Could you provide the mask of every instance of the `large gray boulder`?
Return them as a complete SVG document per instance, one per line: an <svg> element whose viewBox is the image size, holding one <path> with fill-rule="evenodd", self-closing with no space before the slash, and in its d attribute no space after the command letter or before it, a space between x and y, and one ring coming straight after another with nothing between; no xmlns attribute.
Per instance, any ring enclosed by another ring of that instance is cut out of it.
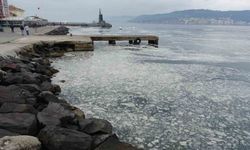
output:
<svg viewBox="0 0 250 150"><path fill-rule="evenodd" d="M0 138L7 136L15 136L19 134L12 132L11 132L7 130L3 129L0 129Z"/></svg>
<svg viewBox="0 0 250 150"><path fill-rule="evenodd" d="M116 135L112 135L96 148L94 149L97 150L138 150L138 148L136 148L131 145L126 143L120 142L117 136Z"/></svg>
<svg viewBox="0 0 250 150"><path fill-rule="evenodd" d="M12 62L10 62L2 64L1 70L2 69L4 71L19 72L21 71L21 67L17 64Z"/></svg>
<svg viewBox="0 0 250 150"><path fill-rule="evenodd" d="M64 26L61 26L45 34L48 35L67 35L69 32L69 28L68 28Z"/></svg>
<svg viewBox="0 0 250 150"><path fill-rule="evenodd" d="M53 74L58 73L58 70L55 69L51 67L50 66L37 64L35 70L36 73L38 73L46 75L51 77Z"/></svg>
<svg viewBox="0 0 250 150"><path fill-rule="evenodd" d="M6 86L0 86L0 105L4 103L13 103L24 104L29 103L27 104L34 103L33 100L31 103L29 100L35 97L28 91L17 86L11 85L13 86L4 87Z"/></svg>
<svg viewBox="0 0 250 150"><path fill-rule="evenodd" d="M91 136L84 133L69 129L64 128L54 127L49 126L43 129L42 129L38 136L39 139L42 143L44 148L45 148L48 150L90 150L91 148L91 144L92 140Z"/></svg>
<svg viewBox="0 0 250 150"><path fill-rule="evenodd" d="M113 135L111 134L95 134L97 135L93 135L92 138L93 139L92 144L92 148L96 148L97 147L105 141L110 137Z"/></svg>
<svg viewBox="0 0 250 150"><path fill-rule="evenodd" d="M4 86L5 85L20 84L39 84L40 82L39 77L41 76L35 73L27 72L20 72L18 73L7 73L3 81Z"/></svg>
<svg viewBox="0 0 250 150"><path fill-rule="evenodd" d="M35 135L37 132L37 122L36 117L34 114L24 113L7 113L5 114L0 114L0 128L5 129L12 132L18 133L24 135Z"/></svg>
<svg viewBox="0 0 250 150"><path fill-rule="evenodd" d="M4 71L0 69L0 83L3 81L7 73Z"/></svg>
<svg viewBox="0 0 250 150"><path fill-rule="evenodd" d="M40 57L41 58L32 58L31 61L34 62L35 62L41 65L50 66L51 64L49 59Z"/></svg>
<svg viewBox="0 0 250 150"><path fill-rule="evenodd" d="M32 105L28 104L24 104L8 103L4 103L0 108L0 113L26 113L37 114L37 111Z"/></svg>
<svg viewBox="0 0 250 150"><path fill-rule="evenodd" d="M67 102L58 98L57 99L57 95L56 97L52 92L48 91L44 91L40 93L38 97L39 97L39 101L46 103L51 103L49 102L58 103L67 103Z"/></svg>
<svg viewBox="0 0 250 150"><path fill-rule="evenodd" d="M46 81L42 83L41 86L42 91L49 91L55 94L62 92L61 91L61 89L59 85L52 84L51 82Z"/></svg>
<svg viewBox="0 0 250 150"><path fill-rule="evenodd" d="M7 136L0 139L0 150L40 150L41 148L41 144L39 140L35 137L29 136Z"/></svg>
<svg viewBox="0 0 250 150"><path fill-rule="evenodd" d="M20 87L21 88L26 90L35 95L38 95L41 91L40 87L38 85L34 84L17 84L16 86Z"/></svg>
<svg viewBox="0 0 250 150"><path fill-rule="evenodd" d="M111 122L110 124L107 120L92 118L88 119L80 120L79 124L80 128L80 131L84 132L88 134L112 134L112 127Z"/></svg>
<svg viewBox="0 0 250 150"><path fill-rule="evenodd" d="M38 113L37 117L40 124L40 125L45 126L50 126L48 125L55 126L59 126L61 125L61 121L65 120L69 120L69 122L74 122L74 120L76 117L75 113L72 110L68 109L70 107L65 104L55 103L51 102L44 110Z"/></svg>

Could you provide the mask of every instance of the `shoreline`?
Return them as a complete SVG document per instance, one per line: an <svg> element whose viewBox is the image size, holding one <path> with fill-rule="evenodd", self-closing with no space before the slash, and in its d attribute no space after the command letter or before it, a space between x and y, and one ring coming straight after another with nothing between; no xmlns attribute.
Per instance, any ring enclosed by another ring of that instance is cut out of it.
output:
<svg viewBox="0 0 250 150"><path fill-rule="evenodd" d="M62 47L44 43L38 43L31 46L19 49L17 58L9 56L5 57L0 57L0 130L0 150L14 144L13 136L22 135L27 135L32 136L28 138L36 138L35 142L24 145L33 150L39 149L58 150L87 150L91 149L100 150L110 150L114 149L133 150L138 149L131 145L120 141L116 134L112 133L112 126L108 121L94 118L85 118L85 114L79 109L73 106L66 100L58 98L58 95L61 91L60 86L51 83L51 79L58 71L51 66L50 57L60 57L71 49L67 47ZM4 136L11 136L7 138L11 142L3 144L7 137Z"/></svg>
<svg viewBox="0 0 250 150"><path fill-rule="evenodd" d="M16 40L23 37L27 37L26 36L22 36L21 33L20 29L17 27L13 30L16 32L12 33L10 28L6 27L4 28L4 32L0 32L0 44L9 43L12 41ZM43 27L35 28L30 28L30 34L33 35L43 35L58 28L60 26L47 26Z"/></svg>

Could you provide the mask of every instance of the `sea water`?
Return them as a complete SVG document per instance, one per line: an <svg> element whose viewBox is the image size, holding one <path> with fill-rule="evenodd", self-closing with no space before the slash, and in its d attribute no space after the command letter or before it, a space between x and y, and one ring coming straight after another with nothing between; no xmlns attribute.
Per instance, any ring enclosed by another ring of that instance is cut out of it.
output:
<svg viewBox="0 0 250 150"><path fill-rule="evenodd" d="M54 60L53 66L61 71L53 79L54 83L60 84L62 91L61 96L69 100L69 102L80 108L85 112L87 117L93 117L105 119L111 122L114 127L114 132L123 140L144 149L154 150L177 149L208 149L212 150L233 149L246 150L250 149L250 27L244 26L192 26L176 25L118 24L111 29L85 28L72 28L71 33L80 35L99 34L154 34L160 37L159 49L143 44L139 46L132 46L125 42L120 42L115 46L110 46L105 42L95 42L95 51L89 52L68 53L62 58ZM65 79L65 83L59 82Z"/></svg>

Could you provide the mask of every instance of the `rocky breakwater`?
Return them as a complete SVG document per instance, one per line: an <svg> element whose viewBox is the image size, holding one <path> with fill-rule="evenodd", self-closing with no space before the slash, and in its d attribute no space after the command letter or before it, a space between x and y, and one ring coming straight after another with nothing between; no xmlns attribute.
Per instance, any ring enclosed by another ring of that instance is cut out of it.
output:
<svg viewBox="0 0 250 150"><path fill-rule="evenodd" d="M65 52L71 50L71 49L63 47L57 47L51 44L40 43L34 45L30 48L22 49L19 53L19 58L9 57L0 57L0 141L0 150L57 150L133 150L138 149L128 144L120 141L116 135L112 131L112 126L108 121L95 118L85 118L84 112L77 108L69 104L67 100L59 98L58 95L61 91L59 86L51 83L51 78L59 71L52 67L49 58L62 56Z"/></svg>
<svg viewBox="0 0 250 150"><path fill-rule="evenodd" d="M69 32L69 28L68 28L64 26L59 26L59 27L53 30L46 33L44 34L47 35L67 35Z"/></svg>

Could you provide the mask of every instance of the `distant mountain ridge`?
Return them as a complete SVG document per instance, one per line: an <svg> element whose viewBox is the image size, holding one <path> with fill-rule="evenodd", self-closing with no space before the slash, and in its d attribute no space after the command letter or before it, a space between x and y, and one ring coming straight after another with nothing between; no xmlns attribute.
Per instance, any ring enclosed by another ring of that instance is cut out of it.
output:
<svg viewBox="0 0 250 150"><path fill-rule="evenodd" d="M131 22L144 23L160 23L179 24L228 24L228 25L232 24L247 25L245 24L250 25L250 10L238 11L216 11L212 10L196 9L192 9L194 10L189 10L170 12L172 13L163 14L145 15L139 16L131 20Z"/></svg>

